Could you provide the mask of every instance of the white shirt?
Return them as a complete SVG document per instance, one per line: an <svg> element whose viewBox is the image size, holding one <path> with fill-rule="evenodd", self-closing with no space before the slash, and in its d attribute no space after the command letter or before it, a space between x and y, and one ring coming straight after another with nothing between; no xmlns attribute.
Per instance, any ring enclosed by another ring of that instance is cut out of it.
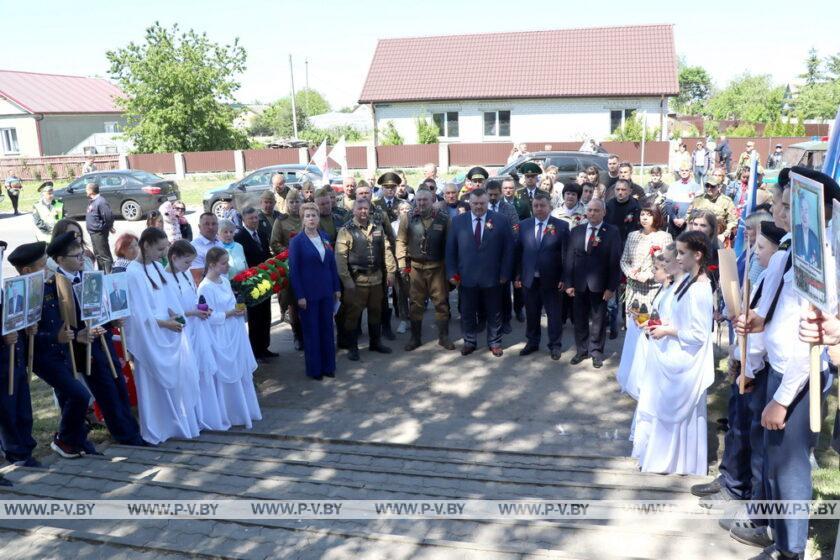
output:
<svg viewBox="0 0 840 560"><path fill-rule="evenodd" d="M485 221L487 217L486 213L480 217L477 217L474 213L470 212L471 220L471 231L474 232L476 225L476 220L479 220L480 224L480 239L483 240L483 236L485 224Z"/></svg>
<svg viewBox="0 0 840 560"><path fill-rule="evenodd" d="M600 229L603 223L603 222L596 225L592 224L588 224L585 239L585 250L588 250L589 240L591 235L594 230L595 234L595 237L597 237Z"/></svg>
<svg viewBox="0 0 840 560"><path fill-rule="evenodd" d="M202 235L200 235L193 239L192 244L195 249L197 254L192 264L191 269L204 269L205 265L205 257L210 248L217 247L223 248L222 242L217 239L210 240Z"/></svg>
<svg viewBox="0 0 840 560"><path fill-rule="evenodd" d="M315 247L319 254L323 263L325 256L325 248L322 239L320 235L316 235L315 237L311 237L307 235L307 237L310 241Z"/></svg>

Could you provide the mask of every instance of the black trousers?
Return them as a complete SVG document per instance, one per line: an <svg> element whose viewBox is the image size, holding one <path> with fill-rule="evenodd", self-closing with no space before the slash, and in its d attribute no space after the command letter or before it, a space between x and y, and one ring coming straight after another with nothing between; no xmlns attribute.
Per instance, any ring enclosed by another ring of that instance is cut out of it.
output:
<svg viewBox="0 0 840 560"><path fill-rule="evenodd" d="M574 327L577 355L589 355L594 358L603 359L607 321L607 303L603 298L604 292L592 292L587 289L582 291L576 291L573 300Z"/></svg>
<svg viewBox="0 0 840 560"><path fill-rule="evenodd" d="M109 245L109 231L95 232L88 231L89 235L91 239L94 255L99 265L100 270L110 273L113 264L113 260Z"/></svg>
<svg viewBox="0 0 840 560"><path fill-rule="evenodd" d="M269 348L270 342L271 312L271 300L269 299L255 306L248 307L247 312L247 316L249 340L254 354L257 358L263 356Z"/></svg>
<svg viewBox="0 0 840 560"><path fill-rule="evenodd" d="M524 294L526 319L526 339L529 346L539 347L541 336L541 318L543 307L546 311L548 326L548 348L560 350L561 346L562 330L560 293L556 284L550 285L543 283L540 278L534 278L530 289L523 286L522 290Z"/></svg>
<svg viewBox="0 0 840 560"><path fill-rule="evenodd" d="M7 188L6 190L12 205L13 211L16 216L19 212L18 210L19 202L19 195L18 191L14 191Z"/></svg>
<svg viewBox="0 0 840 560"><path fill-rule="evenodd" d="M74 376L69 359L58 359L53 355L41 360L36 352L34 363L34 373L54 389L61 413L58 429L58 436L62 441L75 446L84 447L87 443L87 427L85 421L90 394L84 384Z"/></svg>
<svg viewBox="0 0 840 560"><path fill-rule="evenodd" d="M501 346L501 327L502 323L501 306L503 285L486 288L476 287L459 287L459 297L462 309L461 314L461 323L464 342L477 347L477 323L478 309L482 306L486 314L486 321L487 343L489 347Z"/></svg>

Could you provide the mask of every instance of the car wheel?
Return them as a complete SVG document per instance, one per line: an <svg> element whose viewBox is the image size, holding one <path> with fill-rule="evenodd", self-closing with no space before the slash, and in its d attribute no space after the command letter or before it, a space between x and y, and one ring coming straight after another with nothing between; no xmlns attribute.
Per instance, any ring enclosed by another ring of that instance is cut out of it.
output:
<svg viewBox="0 0 840 560"><path fill-rule="evenodd" d="M223 200L216 200L211 206L211 211L218 219L222 219L224 217Z"/></svg>
<svg viewBox="0 0 840 560"><path fill-rule="evenodd" d="M140 204L133 200L125 200L121 206L121 214L124 219L130 221L138 221L143 217L143 213Z"/></svg>

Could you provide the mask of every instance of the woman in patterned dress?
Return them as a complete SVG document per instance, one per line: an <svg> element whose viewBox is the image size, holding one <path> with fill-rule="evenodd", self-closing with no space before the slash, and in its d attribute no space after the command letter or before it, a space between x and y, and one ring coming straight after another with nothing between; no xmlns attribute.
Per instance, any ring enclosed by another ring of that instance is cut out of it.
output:
<svg viewBox="0 0 840 560"><path fill-rule="evenodd" d="M640 222L642 229L630 233L625 244L624 251L620 262L622 271L627 279L625 299L629 310L636 300L640 306L644 303L649 310L655 291L659 286L653 278L654 266L653 254L656 247L663 248L674 242L672 236L666 231L662 231L663 221L662 215L658 207L654 204L644 204L640 212Z"/></svg>

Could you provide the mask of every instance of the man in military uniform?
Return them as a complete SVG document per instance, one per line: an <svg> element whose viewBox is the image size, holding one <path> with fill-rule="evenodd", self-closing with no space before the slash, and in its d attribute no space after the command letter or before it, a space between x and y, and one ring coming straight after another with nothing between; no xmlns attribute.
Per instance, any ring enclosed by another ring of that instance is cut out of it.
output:
<svg viewBox="0 0 840 560"><path fill-rule="evenodd" d="M427 299L432 301L435 306L435 317L439 335L438 344L449 351L455 348L448 335L449 303L448 304L449 291L445 275L445 250L449 219L447 212L433 208L434 196L430 190L422 188L417 191L415 198L416 207L410 214L401 216L396 241L396 259L401 274L408 280L409 286L411 337L405 348L407 352L421 346L422 320Z"/></svg>
<svg viewBox="0 0 840 560"><path fill-rule="evenodd" d="M342 182L343 192L341 198L336 206L347 212L352 212L353 205L356 196L355 193L357 186L355 177L351 176L344 176Z"/></svg>
<svg viewBox="0 0 840 560"><path fill-rule="evenodd" d="M474 190L478 188L482 188L489 175L488 171L479 165L470 169L465 176L465 181L463 186L459 192L459 201L465 202L469 200L469 194Z"/></svg>
<svg viewBox="0 0 840 560"><path fill-rule="evenodd" d="M54 434L50 448L63 458L77 458L85 454L99 454L87 437L88 430L85 421L90 395L87 389L75 376L69 356L68 345L73 339L73 332L61 316L55 278L51 278L45 281L42 313L35 336L33 363L34 373L54 389L61 413L58 432ZM9 255L9 261L21 275L35 273L46 269L46 241L21 245Z"/></svg>
<svg viewBox="0 0 840 560"><path fill-rule="evenodd" d="M520 166L519 171L524 177L523 187L517 190L514 199L514 205L521 221L532 216L531 205L534 195L540 190L537 185L537 179L541 172L539 165L533 162L529 161Z"/></svg>
<svg viewBox="0 0 840 560"><path fill-rule="evenodd" d="M689 213L696 210L708 210L714 213L717 219L719 228L723 228L723 231L716 232L722 245L730 238L734 236L738 223L738 214L734 202L727 196L720 191L725 177L723 169L714 171L724 176L713 175L704 185L705 192L701 195L694 198L690 208Z"/></svg>
<svg viewBox="0 0 840 560"><path fill-rule="evenodd" d="M397 220L399 216L399 205L402 201L396 197L396 188L402 183L401 178L397 173L388 172L379 177L378 182L382 190L382 197L375 201L374 204L378 209L385 212L389 222L393 222Z"/></svg>
<svg viewBox="0 0 840 560"><path fill-rule="evenodd" d="M286 205L286 198L291 190L289 186L286 183L285 174L278 172L271 177L271 192L274 194L276 203L276 208L279 212L284 214L287 212Z"/></svg>
<svg viewBox="0 0 840 560"><path fill-rule="evenodd" d="M370 201L364 197L358 197L358 190L353 212L355 218L339 231L336 243L336 258L338 273L344 289L344 303L347 307L344 328L349 348L348 360L359 361L357 326L362 313L366 308L368 314L369 350L387 354L393 351L381 343L382 329L381 321L382 303L384 298L383 275L389 288L393 284L396 265L393 254L392 242L381 225L374 222L370 217Z"/></svg>

